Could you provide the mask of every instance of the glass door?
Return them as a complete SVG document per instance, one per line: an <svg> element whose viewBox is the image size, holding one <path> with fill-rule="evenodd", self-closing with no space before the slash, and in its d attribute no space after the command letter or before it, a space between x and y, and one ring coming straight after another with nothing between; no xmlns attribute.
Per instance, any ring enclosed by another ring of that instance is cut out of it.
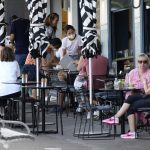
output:
<svg viewBox="0 0 150 150"><path fill-rule="evenodd" d="M119 71L125 72L127 67L129 70L133 68L133 35L132 37L133 29L133 18L131 6L131 0L111 0L110 6L111 24L111 52L112 60L116 62L117 68L117 73L121 72Z"/></svg>

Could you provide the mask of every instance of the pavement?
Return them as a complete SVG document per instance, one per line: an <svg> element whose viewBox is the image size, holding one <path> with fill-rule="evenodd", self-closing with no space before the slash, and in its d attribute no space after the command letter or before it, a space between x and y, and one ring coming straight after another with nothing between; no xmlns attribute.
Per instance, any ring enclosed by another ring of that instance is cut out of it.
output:
<svg viewBox="0 0 150 150"><path fill-rule="evenodd" d="M149 137L148 139L141 136L143 138L131 140L126 140L122 139L118 136L114 139L112 138L110 139L109 137L104 139L99 139L89 140L76 137L73 136L74 123L75 119L74 119L72 114L68 117L66 117L66 114L63 114L64 134L65 135L61 135L60 130L58 134L45 134L33 135L35 136L35 140L34 141L28 140L15 141L15 142L9 144L10 150L149 150L150 144ZM118 126L117 131L118 135L119 134L120 130L120 126ZM0 150L3 149L1 144L0 146ZM96 125L96 127L99 123L97 120ZM50 128L51 128L51 126L47 127ZM150 135L148 135L149 136L150 138Z"/></svg>

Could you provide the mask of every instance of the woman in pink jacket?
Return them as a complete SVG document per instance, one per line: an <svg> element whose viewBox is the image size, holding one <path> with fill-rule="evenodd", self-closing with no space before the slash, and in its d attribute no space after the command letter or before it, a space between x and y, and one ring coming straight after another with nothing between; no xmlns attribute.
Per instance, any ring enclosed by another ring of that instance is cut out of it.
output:
<svg viewBox="0 0 150 150"><path fill-rule="evenodd" d="M150 74L149 63L149 59L147 55L142 53L138 57L138 68L136 68L130 71L129 76L128 74L128 79L125 80L128 81L129 86L131 86L135 88L143 90L143 92L136 93L135 95L128 96L124 103L118 112L113 117L103 120L103 123L114 124L119 124L119 118L127 112L128 112L128 120L129 124L130 132L129 132L125 134L121 135L121 138L128 139L134 139L136 138L136 134L135 130L136 130L135 120L135 116L132 110L130 109L138 103L140 103L140 105L138 105L139 108L141 104L141 107L146 105L147 102L144 102L146 101L142 99L145 99L142 94L143 93L145 92L145 94L149 94L150 92L148 93L147 90L148 89L150 88Z"/></svg>

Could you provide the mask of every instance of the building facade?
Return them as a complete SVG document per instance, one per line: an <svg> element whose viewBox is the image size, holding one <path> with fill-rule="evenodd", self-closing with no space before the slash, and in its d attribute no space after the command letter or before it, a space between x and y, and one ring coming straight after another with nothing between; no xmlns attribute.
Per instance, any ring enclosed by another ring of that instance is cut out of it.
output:
<svg viewBox="0 0 150 150"><path fill-rule="evenodd" d="M97 32L101 42L102 46L102 54L109 58L110 64L115 61L117 64L117 66L123 66L119 68L118 67L118 71L123 70L125 65L128 61L136 65L135 61L139 53L144 52L150 55L150 23L149 19L150 13L150 0L136 0L134 3L135 7L139 5L139 1L141 1L141 5L137 8L133 8L131 4L132 0L97 0ZM54 12L58 13L60 17L57 34L58 37L62 38L64 35L63 29L66 24L70 24L74 26L79 34L82 34L82 25L80 15L79 0L48 0L48 5L47 14ZM11 1L9 0L5 0L6 18L6 22L9 23L10 21L10 17L13 13L21 17L28 18L28 12L26 7L25 0L15 0Z"/></svg>
<svg viewBox="0 0 150 150"><path fill-rule="evenodd" d="M109 57L110 63L110 64L114 64L111 62L115 61L117 65L117 68L118 72L123 71L126 64L131 64L135 66L137 65L136 61L139 54L139 53L144 52L148 54L149 54L150 50L149 41L150 34L149 29L150 31L148 16L149 18L149 6L150 0L140 0L134 1L134 6L138 6L140 3L140 7L136 8L135 9L132 5L132 0L100 0L100 33L101 41L103 48L103 52L105 56Z"/></svg>

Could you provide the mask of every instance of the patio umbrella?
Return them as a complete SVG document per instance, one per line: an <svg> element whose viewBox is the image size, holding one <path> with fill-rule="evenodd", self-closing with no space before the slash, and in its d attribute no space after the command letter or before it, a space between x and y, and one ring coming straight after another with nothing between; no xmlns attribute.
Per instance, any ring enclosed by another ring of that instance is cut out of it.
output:
<svg viewBox="0 0 150 150"><path fill-rule="evenodd" d="M4 5L4 0L0 0L0 44L5 44L6 28L5 18Z"/></svg>
<svg viewBox="0 0 150 150"><path fill-rule="evenodd" d="M97 0L80 0L79 7L80 5L81 12L80 10L82 20L83 28L83 37L82 39L83 43L83 47L81 52L84 58L88 58L89 60L89 82L90 100L90 104L92 104L92 59L96 54L97 44L97 40L96 23L96 4Z"/></svg>
<svg viewBox="0 0 150 150"><path fill-rule="evenodd" d="M39 56L37 54L38 51L43 57L47 49L48 45L48 39L46 35L46 30L44 25L44 21L46 16L47 4L47 0L26 0L28 6L27 7L29 11L30 15L29 13L30 24L29 37L30 44L29 49L30 53L34 56L33 57Z"/></svg>
<svg viewBox="0 0 150 150"><path fill-rule="evenodd" d="M29 39L30 43L29 50L34 59L35 57L36 59L36 72L37 84L39 81L39 59L38 57L42 56L44 57L46 53L47 47L48 49L48 43L49 45L48 39L46 35L46 30L44 25L44 21L46 16L47 6L47 0L26 0L27 4L27 8L28 8L30 14L29 15L30 22ZM39 93L37 93L37 96L39 96Z"/></svg>

